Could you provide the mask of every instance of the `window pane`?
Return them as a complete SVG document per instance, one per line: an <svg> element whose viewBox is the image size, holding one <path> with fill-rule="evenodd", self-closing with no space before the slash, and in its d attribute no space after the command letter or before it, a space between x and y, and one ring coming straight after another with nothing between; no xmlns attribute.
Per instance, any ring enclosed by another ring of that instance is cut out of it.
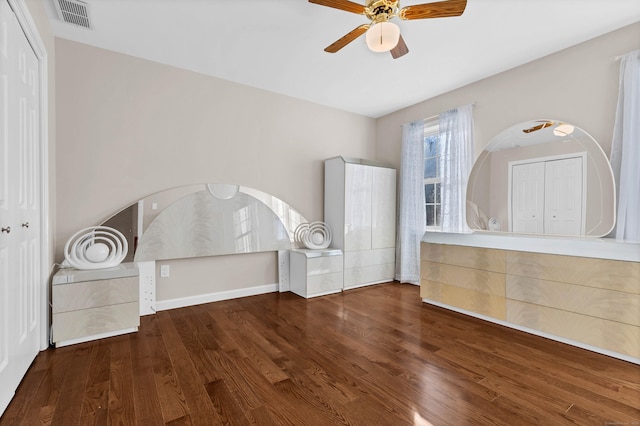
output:
<svg viewBox="0 0 640 426"><path fill-rule="evenodd" d="M437 135L433 135L428 137L425 139L425 158L427 157L431 157L438 156L439 154L439 138Z"/></svg>
<svg viewBox="0 0 640 426"><path fill-rule="evenodd" d="M436 205L435 208L435 224L433 225L440 226L441 224L441 207L440 205Z"/></svg>
<svg viewBox="0 0 640 426"><path fill-rule="evenodd" d="M441 202L441 185L442 184L439 183L435 184L435 189L434 202L440 204Z"/></svg>
<svg viewBox="0 0 640 426"><path fill-rule="evenodd" d="M425 187L425 202L428 203L434 203L435 201L435 195L434 184L426 184Z"/></svg>
<svg viewBox="0 0 640 426"><path fill-rule="evenodd" d="M427 158L426 160L425 158L424 177L425 179L438 177L437 176L437 170L438 158Z"/></svg>
<svg viewBox="0 0 640 426"><path fill-rule="evenodd" d="M426 226L434 226L435 224L434 206L432 205L427 205L426 208Z"/></svg>

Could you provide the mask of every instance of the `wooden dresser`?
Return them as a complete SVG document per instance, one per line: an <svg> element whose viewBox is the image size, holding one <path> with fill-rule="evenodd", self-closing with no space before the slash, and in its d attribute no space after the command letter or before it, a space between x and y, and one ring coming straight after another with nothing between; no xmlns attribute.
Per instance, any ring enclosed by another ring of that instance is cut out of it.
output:
<svg viewBox="0 0 640 426"><path fill-rule="evenodd" d="M421 296L425 302L437 304L509 326L636 362L640 362L640 263L634 260L636 247L640 256L640 246L624 246L629 255L622 253L622 260L552 253L542 253L518 249L494 248L459 245L455 239L450 243L438 242L423 242L421 248ZM603 251L602 256L614 257L618 255Z"/></svg>

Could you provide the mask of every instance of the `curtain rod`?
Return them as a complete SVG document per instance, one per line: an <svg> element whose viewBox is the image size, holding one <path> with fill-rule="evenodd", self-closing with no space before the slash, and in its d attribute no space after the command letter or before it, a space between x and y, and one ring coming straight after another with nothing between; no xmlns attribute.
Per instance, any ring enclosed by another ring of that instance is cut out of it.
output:
<svg viewBox="0 0 640 426"><path fill-rule="evenodd" d="M422 119L423 122L425 122L433 120L439 117L440 114L438 114L428 117ZM476 101L474 101L468 104L475 108L476 104ZM400 127L404 126L406 124L410 124L408 123L403 123L405 124L401 124ZM467 104L463 104L466 105L468 105ZM417 119L416 121L418 121Z"/></svg>
<svg viewBox="0 0 640 426"><path fill-rule="evenodd" d="M440 114L437 114L432 116L424 118L423 121L430 121L435 119L439 117ZM467 105L471 105L473 107L477 106L476 105L476 101L474 101L470 103ZM468 104L463 104L466 105Z"/></svg>
<svg viewBox="0 0 640 426"><path fill-rule="evenodd" d="M628 55L636 54L640 54L640 50L635 50L622 55L619 55L614 58L615 61L619 61L619 60Z"/></svg>

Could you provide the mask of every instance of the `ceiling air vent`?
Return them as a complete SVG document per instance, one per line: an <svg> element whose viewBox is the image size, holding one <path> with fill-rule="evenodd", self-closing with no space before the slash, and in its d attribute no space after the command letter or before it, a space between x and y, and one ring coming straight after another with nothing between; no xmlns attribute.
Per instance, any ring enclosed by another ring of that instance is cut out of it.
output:
<svg viewBox="0 0 640 426"><path fill-rule="evenodd" d="M91 24L88 12L88 4L77 0L53 0L57 12L60 19L65 22L75 25L91 29Z"/></svg>

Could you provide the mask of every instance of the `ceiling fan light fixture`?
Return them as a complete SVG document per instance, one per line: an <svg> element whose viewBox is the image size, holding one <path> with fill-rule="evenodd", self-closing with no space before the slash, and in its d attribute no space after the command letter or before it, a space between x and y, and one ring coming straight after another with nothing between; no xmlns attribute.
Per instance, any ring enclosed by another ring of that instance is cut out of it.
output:
<svg viewBox="0 0 640 426"><path fill-rule="evenodd" d="M367 31L365 36L367 45L370 50L376 52L387 52L394 48L398 43L400 36L400 28L394 23L383 21L384 22L379 22L371 26Z"/></svg>
<svg viewBox="0 0 640 426"><path fill-rule="evenodd" d="M572 134L575 128L572 125L564 123L560 123L553 131L554 135L557 136L563 137L568 136Z"/></svg>

